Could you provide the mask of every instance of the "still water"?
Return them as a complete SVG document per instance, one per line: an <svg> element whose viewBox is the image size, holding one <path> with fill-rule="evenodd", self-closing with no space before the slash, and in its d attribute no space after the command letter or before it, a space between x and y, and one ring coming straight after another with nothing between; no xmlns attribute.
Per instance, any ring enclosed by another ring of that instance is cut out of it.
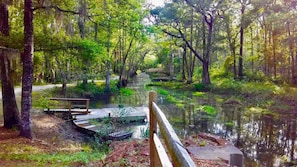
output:
<svg viewBox="0 0 297 167"><path fill-rule="evenodd" d="M174 105L167 95L158 95L158 104L167 117L167 118L174 128L177 134L181 137L191 134L196 134L200 132L206 132L220 136L230 141L244 153L245 161L245 166L266 166L264 167L280 166L280 161L287 160L289 161L297 158L295 151L296 129L296 116L293 112L284 114L267 112L265 109L257 107L257 102L247 101L243 99L239 101L232 99L237 99L235 95L224 96L213 93L207 93L202 96L195 96L190 92L183 92L167 90L170 94L179 103ZM128 86L136 91L135 95L127 97L121 96L111 97L104 103L99 101L100 107L105 107L116 106L120 104L127 106L148 106L148 91L144 86L151 81L147 74L141 72ZM212 106L216 111L208 114L201 110L201 106ZM142 131L147 125L141 125ZM139 127L136 127L139 136ZM156 87L151 89L157 89Z"/></svg>

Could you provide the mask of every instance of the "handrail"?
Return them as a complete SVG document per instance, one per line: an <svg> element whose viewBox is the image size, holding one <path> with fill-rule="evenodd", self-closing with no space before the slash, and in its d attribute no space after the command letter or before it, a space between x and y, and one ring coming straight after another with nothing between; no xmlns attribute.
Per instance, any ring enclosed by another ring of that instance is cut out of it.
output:
<svg viewBox="0 0 297 167"><path fill-rule="evenodd" d="M86 112L89 113L90 109L89 111L90 99L84 98L58 98L52 97L54 98L50 98L50 100L61 101L69 102L68 103L68 107L69 113L71 113L73 109L72 110L73 104L73 102L85 102Z"/></svg>
<svg viewBox="0 0 297 167"><path fill-rule="evenodd" d="M167 166L190 167L194 167L196 166L187 151L182 144L174 130L164 114L161 110L156 103L157 97L157 93L153 91L149 92L149 97L150 125L150 166L154 167L157 166ZM162 144L160 146L159 137L155 134L157 134L157 124L159 127L161 134L164 139L165 144L171 158L172 162L171 163L166 153L164 156L164 148Z"/></svg>

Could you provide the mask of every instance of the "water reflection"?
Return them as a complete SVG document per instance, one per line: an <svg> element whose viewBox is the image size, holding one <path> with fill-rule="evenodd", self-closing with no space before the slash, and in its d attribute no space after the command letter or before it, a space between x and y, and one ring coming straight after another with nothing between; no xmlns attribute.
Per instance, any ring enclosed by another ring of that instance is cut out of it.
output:
<svg viewBox="0 0 297 167"><path fill-rule="evenodd" d="M264 110L263 109L259 111L252 108L252 104L248 105L242 102L221 97L223 101L218 103L214 95L208 95L208 99L192 97L191 102L187 99L183 100L184 106L183 108L178 107L167 100L163 97L163 104L158 104L181 137L187 134L195 134L201 132L205 132L215 134L225 138L241 149L245 157L245 166L283 166L279 163L282 161L293 161L297 158L295 151L296 129L296 115L293 113L275 113ZM215 115L210 115L197 109L199 105L210 104L216 108L217 114Z"/></svg>
<svg viewBox="0 0 297 167"><path fill-rule="evenodd" d="M158 104L178 134L182 137L191 134L196 134L200 132L205 132L215 134L225 138L241 149L245 157L245 166L283 166L279 163L284 160L293 161L297 158L295 149L296 131L296 120L297 116L294 112L290 113L274 113L262 108L257 108L257 102L251 103L239 97L227 97L210 93L200 97L193 96L191 92L180 92L169 90L170 94L178 99L180 105L173 104L168 100L166 96L158 95ZM128 86L136 90L135 96L129 97L110 97L109 102L105 105L114 105L123 104L129 106L147 106L148 100L148 91L143 86L151 81L147 74L141 74ZM213 115L206 113L198 108L202 105L206 105L213 106L217 112Z"/></svg>

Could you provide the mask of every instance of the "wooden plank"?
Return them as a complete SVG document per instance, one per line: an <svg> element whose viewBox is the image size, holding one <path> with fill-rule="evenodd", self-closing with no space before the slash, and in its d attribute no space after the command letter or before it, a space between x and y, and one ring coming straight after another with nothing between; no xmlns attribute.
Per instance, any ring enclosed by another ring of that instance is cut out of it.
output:
<svg viewBox="0 0 297 167"><path fill-rule="evenodd" d="M69 112L69 109L44 109L44 112ZM91 112L91 110L83 109L71 109L71 112L74 113L85 113L86 114Z"/></svg>
<svg viewBox="0 0 297 167"><path fill-rule="evenodd" d="M154 134L153 139L154 139L155 147L157 151L160 163L161 163L162 167L172 167L172 165L166 152L165 149L162 144L159 138L156 134Z"/></svg>
<svg viewBox="0 0 297 167"><path fill-rule="evenodd" d="M173 161L173 165L176 166L191 167L196 166L187 151L182 144L174 130L164 114L154 101L153 103L152 101L152 110L157 119L158 123L161 133L164 138L165 143Z"/></svg>
<svg viewBox="0 0 297 167"><path fill-rule="evenodd" d="M64 101L89 101L89 99L85 98L50 98L50 100Z"/></svg>

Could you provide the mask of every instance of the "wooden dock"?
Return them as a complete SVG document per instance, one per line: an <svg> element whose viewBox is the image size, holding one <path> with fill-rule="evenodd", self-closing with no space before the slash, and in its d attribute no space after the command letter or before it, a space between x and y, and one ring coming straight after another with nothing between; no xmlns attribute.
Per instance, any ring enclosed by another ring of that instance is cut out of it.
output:
<svg viewBox="0 0 297 167"><path fill-rule="evenodd" d="M90 112L83 114L78 114L74 112L71 112L71 116L72 118L73 124L81 130L87 133L92 134L96 134L99 130L100 132L100 127L97 126L91 123L91 120L96 120L100 121L101 119L108 118L114 118L119 122L123 121L127 123L132 122L144 122L148 121L148 115L149 111L148 107L125 107L121 108L109 108L93 109L89 109ZM134 132L124 131L115 131L117 132L110 133L106 138L109 140L119 140L131 137L133 133ZM69 113L67 109L57 109L54 111L65 113ZM46 108L44 111L47 112Z"/></svg>
<svg viewBox="0 0 297 167"><path fill-rule="evenodd" d="M93 112L88 113L90 114L80 115L76 115L74 119L78 121L85 120L96 119L100 119L108 117L115 118L119 118L132 121L136 121L143 120L147 119L147 114L148 116L149 111L148 107L125 107L123 108L111 108L93 109L89 109Z"/></svg>

